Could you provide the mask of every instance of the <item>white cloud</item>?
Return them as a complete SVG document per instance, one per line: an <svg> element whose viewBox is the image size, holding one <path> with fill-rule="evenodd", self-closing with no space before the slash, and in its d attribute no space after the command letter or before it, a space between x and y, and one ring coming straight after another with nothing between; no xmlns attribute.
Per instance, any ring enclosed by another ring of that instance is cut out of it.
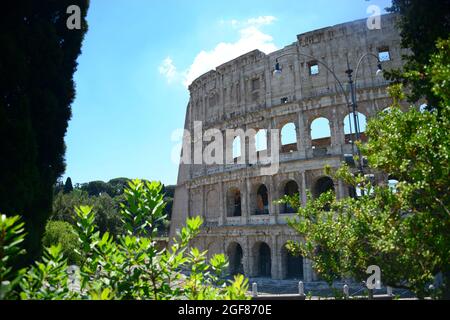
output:
<svg viewBox="0 0 450 320"><path fill-rule="evenodd" d="M228 61L236 58L250 51L257 49L267 54L277 50L277 48L273 41L273 37L261 31L260 27L264 25L268 25L274 22L276 18L272 16L260 16L262 17L252 18L242 22L235 20L231 20L227 21L221 20L219 24L229 24L233 27L238 28L239 37L236 42L228 43L222 42L217 44L213 49L208 51L203 50L196 55L192 64L184 72L178 72L171 58L169 56L164 60L159 68L160 73L166 76L169 83L180 80L185 87L189 86L196 78Z"/></svg>
<svg viewBox="0 0 450 320"><path fill-rule="evenodd" d="M178 78L178 73L176 67L173 63L172 59L169 57L165 58L159 67L159 73L165 77L167 78L168 83L171 83Z"/></svg>
<svg viewBox="0 0 450 320"><path fill-rule="evenodd" d="M248 19L247 22L248 25L252 25L256 26L267 25L272 24L275 20L276 22L276 17L272 16L260 16L260 17Z"/></svg>
<svg viewBox="0 0 450 320"><path fill-rule="evenodd" d="M240 29L251 26L260 27L264 25L269 25L276 21L276 17L272 16L261 16L254 18L250 18L246 20L242 20L240 21L235 19L227 20L220 20L220 24L223 25L229 25L234 28L240 28Z"/></svg>

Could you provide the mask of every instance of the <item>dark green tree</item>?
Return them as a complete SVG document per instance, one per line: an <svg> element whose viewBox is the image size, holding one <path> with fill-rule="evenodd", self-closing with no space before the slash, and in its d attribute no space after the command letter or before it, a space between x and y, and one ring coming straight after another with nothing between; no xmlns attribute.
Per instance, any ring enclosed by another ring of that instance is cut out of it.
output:
<svg viewBox="0 0 450 320"><path fill-rule="evenodd" d="M90 181L92 182L84 183L81 186L81 190L87 192L89 196L98 196L102 194L103 193L111 194L112 193L111 186L103 181Z"/></svg>
<svg viewBox="0 0 450 320"><path fill-rule="evenodd" d="M63 191L65 194L69 193L73 191L73 187L72 182L70 177L68 177L65 182Z"/></svg>
<svg viewBox="0 0 450 320"><path fill-rule="evenodd" d="M450 0L393 0L392 5L387 11L399 13L400 17L400 21L399 25L402 39L402 47L411 50L411 54L404 56L405 63L404 70L398 70L391 73L387 73L388 78L408 84L411 91L409 98L410 102L417 102L420 98L425 98L430 109L440 109L439 99L432 89L433 85L425 75L424 67L429 64L431 55L436 52L436 48L435 44L438 39L447 39L450 33ZM415 77L408 76L410 72L416 73Z"/></svg>
<svg viewBox="0 0 450 320"><path fill-rule="evenodd" d="M58 178L65 170L64 154L65 150L64 138L71 115L71 107L75 94L73 76L77 66L77 58L81 52L82 41L87 30L86 15L89 4L89 0L44 0L40 1L28 0L17 0L2 3L0 26L0 159L0 211L13 215L19 214L23 216L27 233L25 246L27 253L25 260L32 260L39 256L41 249L41 238L52 207L53 188ZM71 14L66 11L70 5L77 5L80 10L81 29L70 30L67 26L67 21Z"/></svg>

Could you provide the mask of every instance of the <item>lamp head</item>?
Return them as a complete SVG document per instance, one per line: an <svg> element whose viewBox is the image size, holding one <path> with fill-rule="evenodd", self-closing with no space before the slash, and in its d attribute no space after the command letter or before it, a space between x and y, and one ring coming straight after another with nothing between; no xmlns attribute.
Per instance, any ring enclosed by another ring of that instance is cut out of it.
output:
<svg viewBox="0 0 450 320"><path fill-rule="evenodd" d="M378 68L376 74L378 76L382 76L383 74L383 69L381 63L378 63Z"/></svg>

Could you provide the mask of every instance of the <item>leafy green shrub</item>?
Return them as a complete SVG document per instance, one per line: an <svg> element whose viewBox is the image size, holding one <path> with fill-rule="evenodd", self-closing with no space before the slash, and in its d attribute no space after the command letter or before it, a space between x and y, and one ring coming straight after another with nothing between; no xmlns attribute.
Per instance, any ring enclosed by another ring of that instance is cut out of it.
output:
<svg viewBox="0 0 450 320"><path fill-rule="evenodd" d="M202 222L200 217L190 219L169 248L160 250L156 246L157 227L165 218L161 183L133 180L125 191L126 202L121 206L120 212L126 234L115 239L107 232L101 235L95 222L95 214L91 206L76 207L76 229L80 246L76 252L82 257L79 278L80 286L79 290L71 289L67 272L67 260L60 245L47 248L42 261L19 273L8 274L8 278L14 278L16 283L20 281L20 285L15 294L9 294L8 298L35 299L135 299L139 300L150 299L160 300L175 299L213 299L218 300L247 299L248 280L241 275L235 277L233 281L224 281L224 271L229 263L224 255L215 255L208 261L205 253L190 247L189 243L199 232ZM10 255L18 254L20 241L23 237L23 229L16 218L5 218L7 233L11 235L6 242L0 242L0 252L6 252L7 256L3 261L10 262ZM10 270L4 262L0 270ZM13 286L8 286L10 293Z"/></svg>
<svg viewBox="0 0 450 320"><path fill-rule="evenodd" d="M43 239L43 243L44 247L49 247L59 245L61 246L61 249L64 255L68 260L68 264L79 264L82 258L78 252L77 254L77 249L79 249L80 245L78 240L78 236L74 228L69 223L62 221L48 221L46 226L44 235Z"/></svg>
<svg viewBox="0 0 450 320"><path fill-rule="evenodd" d="M0 215L0 300L14 298L14 292L13 290L20 280L20 276L24 272L20 271L18 272L13 270L14 259L18 256L26 252L20 246L25 239L24 228L24 224L18 216L12 217L6 217L6 215Z"/></svg>

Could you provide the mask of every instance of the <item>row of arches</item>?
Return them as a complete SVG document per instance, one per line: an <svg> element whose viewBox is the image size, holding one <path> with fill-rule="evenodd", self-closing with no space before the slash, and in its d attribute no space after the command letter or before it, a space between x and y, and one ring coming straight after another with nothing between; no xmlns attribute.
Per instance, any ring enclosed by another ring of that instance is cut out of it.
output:
<svg viewBox="0 0 450 320"><path fill-rule="evenodd" d="M331 145L331 132L330 121L324 117L319 117L312 121L310 127L310 132L313 149ZM297 151L297 128L295 123L289 122L282 127L280 136L281 144L281 153L287 153ZM345 142L350 143L354 138L353 136L355 132L354 123L354 116L352 112L344 118L344 126ZM257 152L265 151L268 147L268 137L266 129L259 129L255 137L255 148ZM233 158L237 158L241 157L241 136L236 136L233 142ZM357 115L359 126L359 132L364 133L366 130L367 119L365 115L361 113L357 113ZM365 137L362 133L362 138L364 141Z"/></svg>
<svg viewBox="0 0 450 320"><path fill-rule="evenodd" d="M260 241L254 244L250 254L252 259L250 268L252 269L251 276L268 278L272 277L272 251L269 245L266 242ZM296 279L303 280L304 276L303 257L293 255L288 251L284 245L282 247L280 252L283 266L284 273L282 277L285 279ZM226 253L229 260L229 271L230 275L245 274L244 265L244 252L241 245L237 242L231 242L228 246Z"/></svg>
<svg viewBox="0 0 450 320"><path fill-rule="evenodd" d="M270 198L269 190L265 184L261 183L253 187L249 198L250 204L250 215L267 215L271 214L270 209ZM227 192L227 217L240 217L243 213L241 190L237 187L230 187ZM312 190L313 196L316 198L322 194L331 190L335 191L334 182L330 177L325 176L318 179L315 183ZM280 191L272 198L275 200L284 196L299 196L300 192L300 188L295 180L289 180L282 185ZM280 208L280 214L291 214L295 213L295 209L289 204L283 204Z"/></svg>

